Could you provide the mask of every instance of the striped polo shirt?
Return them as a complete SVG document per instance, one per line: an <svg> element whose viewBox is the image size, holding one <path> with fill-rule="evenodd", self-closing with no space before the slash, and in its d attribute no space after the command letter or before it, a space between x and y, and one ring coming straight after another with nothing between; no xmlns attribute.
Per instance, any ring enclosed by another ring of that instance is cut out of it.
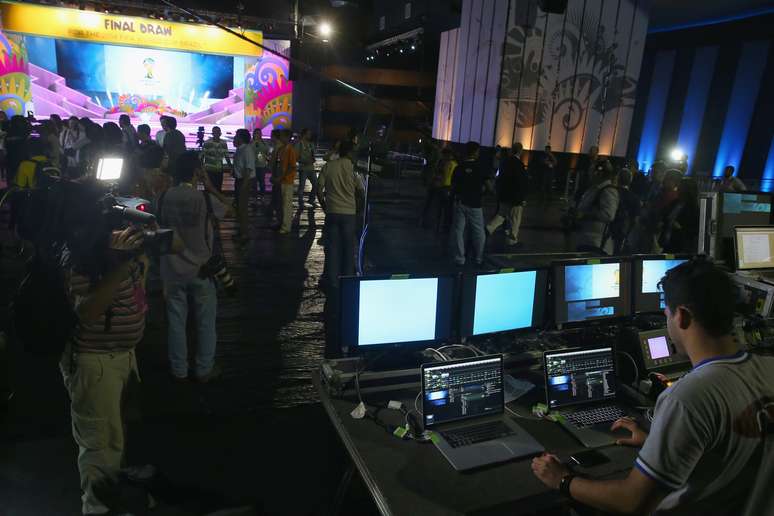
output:
<svg viewBox="0 0 774 516"><path fill-rule="evenodd" d="M133 350L142 338L145 326L145 314L147 310L141 265L133 263L130 275L122 281L109 308L94 321L86 323L82 322L77 326L73 338L74 345L77 351L103 353ZM94 287L90 278L71 271L69 283L71 298L76 309Z"/></svg>

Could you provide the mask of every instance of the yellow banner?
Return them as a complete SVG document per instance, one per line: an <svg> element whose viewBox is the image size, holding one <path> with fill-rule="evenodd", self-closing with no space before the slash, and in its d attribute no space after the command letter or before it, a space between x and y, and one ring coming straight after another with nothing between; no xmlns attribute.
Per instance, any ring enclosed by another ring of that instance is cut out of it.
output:
<svg viewBox="0 0 774 516"><path fill-rule="evenodd" d="M2 2L0 8L3 30L7 31L61 39L68 39L111 44L179 50L210 54L249 56L261 56L262 49L216 27L175 22L74 9L49 7L38 5ZM262 33L257 31L244 31L245 36L258 43L262 43Z"/></svg>

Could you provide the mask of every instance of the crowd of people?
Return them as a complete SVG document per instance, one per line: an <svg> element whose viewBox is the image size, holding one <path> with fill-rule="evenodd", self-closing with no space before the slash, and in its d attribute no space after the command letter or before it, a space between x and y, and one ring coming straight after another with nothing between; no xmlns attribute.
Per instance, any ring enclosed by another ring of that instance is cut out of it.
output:
<svg viewBox="0 0 774 516"><path fill-rule="evenodd" d="M684 166L669 167L664 161L656 161L647 175L631 161L616 166L616 159L600 157L598 148L593 146L566 175L565 190L567 201L561 220L565 233L567 249L608 255L694 252L697 248L699 227L699 185L694 177L686 175ZM527 198L535 199L540 209L549 210L559 176L558 161L548 145L543 152L533 153L526 164L522 144L517 142L510 148L497 148L491 167L481 159L478 142L468 142L458 158L450 146L437 151L431 145L425 146L426 171L424 175L427 192L419 224L426 227L435 219L437 231L450 229L450 254L455 264L482 263L486 238L502 228L507 246L520 247L519 233ZM733 175L735 169L730 165L713 188L717 191L744 191L744 183ZM497 200L494 214L487 223L482 205L486 195L491 195Z"/></svg>

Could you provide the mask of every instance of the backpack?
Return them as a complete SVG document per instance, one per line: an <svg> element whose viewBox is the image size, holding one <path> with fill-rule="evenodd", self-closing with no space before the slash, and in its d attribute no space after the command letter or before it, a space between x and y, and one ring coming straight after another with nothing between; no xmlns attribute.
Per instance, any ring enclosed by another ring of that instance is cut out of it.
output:
<svg viewBox="0 0 774 516"><path fill-rule="evenodd" d="M26 351L35 354L61 355L78 322L78 318L68 298L66 280L61 264L47 263L37 255L27 263L27 273L13 297L10 307L10 317L12 334L22 345Z"/></svg>

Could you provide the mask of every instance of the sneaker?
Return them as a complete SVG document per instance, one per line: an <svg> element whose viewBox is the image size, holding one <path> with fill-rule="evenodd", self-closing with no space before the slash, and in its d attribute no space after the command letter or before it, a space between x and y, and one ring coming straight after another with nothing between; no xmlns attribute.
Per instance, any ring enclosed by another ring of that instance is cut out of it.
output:
<svg viewBox="0 0 774 516"><path fill-rule="evenodd" d="M209 373L203 376L197 376L196 380L198 383L205 384L217 379L222 375L222 371L219 365L215 364Z"/></svg>

